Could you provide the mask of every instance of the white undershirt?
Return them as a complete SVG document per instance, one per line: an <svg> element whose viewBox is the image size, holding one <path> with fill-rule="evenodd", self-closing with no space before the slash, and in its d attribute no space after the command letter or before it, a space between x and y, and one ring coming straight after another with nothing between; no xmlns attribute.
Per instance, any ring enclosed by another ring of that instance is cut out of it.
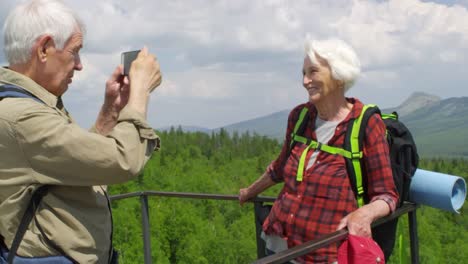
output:
<svg viewBox="0 0 468 264"><path fill-rule="evenodd" d="M336 128L340 121L329 121L323 120L318 117L316 119L316 127L315 132L317 137L317 141L323 144L327 144L334 134ZM274 252L280 252L287 249L287 243L284 239L277 235L271 234L273 235L266 235L262 230L261 237L266 243L266 248ZM318 155L319 151L314 151L309 160L307 165L307 169L311 167L315 162ZM297 263L293 259L290 263ZM332 264L337 264L337 262L333 262Z"/></svg>
<svg viewBox="0 0 468 264"><path fill-rule="evenodd" d="M316 127L315 131L317 138L317 142L319 142L323 144L328 144L329 141L333 136L335 132L336 128L340 121L328 121L320 119L317 115L316 122ZM318 155L320 151L316 150L312 153L312 154L307 165L306 169L309 169L316 161Z"/></svg>

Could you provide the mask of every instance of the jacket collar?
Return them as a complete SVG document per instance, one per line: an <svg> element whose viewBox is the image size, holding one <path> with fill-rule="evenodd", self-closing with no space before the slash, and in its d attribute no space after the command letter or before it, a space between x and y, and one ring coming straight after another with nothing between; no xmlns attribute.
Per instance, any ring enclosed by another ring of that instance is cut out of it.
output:
<svg viewBox="0 0 468 264"><path fill-rule="evenodd" d="M346 117L340 124L343 123L347 123L349 120L358 118L364 106L362 102L355 98L348 98L347 96L346 100L350 103L354 105L353 106L350 112ZM314 104L313 104L309 102L305 104L309 110L310 119L314 121L317 115L317 110Z"/></svg>
<svg viewBox="0 0 468 264"><path fill-rule="evenodd" d="M46 104L51 107L57 107L58 98L52 94L44 88L28 77L24 75L6 68L0 67L0 82L2 83L14 85L18 86L28 91L38 98Z"/></svg>

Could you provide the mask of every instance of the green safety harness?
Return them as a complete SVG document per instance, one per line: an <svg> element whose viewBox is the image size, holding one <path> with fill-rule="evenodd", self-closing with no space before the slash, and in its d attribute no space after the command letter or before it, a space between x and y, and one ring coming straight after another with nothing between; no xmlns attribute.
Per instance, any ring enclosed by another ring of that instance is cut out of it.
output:
<svg viewBox="0 0 468 264"><path fill-rule="evenodd" d="M400 179L402 167L409 171L409 175L413 175L416 167L418 158L414 142L409 131L403 124L398 121L398 116L396 112L389 114L382 114L377 106L373 105L364 105L362 110L358 117L352 120L348 123L344 143L342 147L332 146L304 137L303 135L308 122L309 109L305 106L300 113L291 136L290 151L294 148L295 144L299 142L306 145L300 156L297 171L296 180L300 183L303 179L307 154L310 149L321 151L334 155L339 155L345 158L346 168L348 174L348 178L356 198L358 207L362 207L368 201L367 192L367 183L364 164L363 144L367 125L369 118L375 114L379 114L384 121L386 128L386 136L389 147L393 178L396 176ZM390 256L394 246L395 236L399 236L400 263L406 262L407 258L402 252L404 251L404 241L401 230L396 233L397 222L398 218L373 229L376 233L375 240L384 250L386 259ZM401 198L405 199L404 193L405 191L404 183L400 181L401 187L396 186ZM394 165L393 160L396 156L400 159L405 159L404 163L409 166Z"/></svg>
<svg viewBox="0 0 468 264"><path fill-rule="evenodd" d="M351 171L348 171L350 175L354 175L355 179L355 185L356 197L359 207L363 206L365 203L364 197L365 191L363 184L363 173L361 161L363 157L362 143L363 135L367 121L363 122L365 115L370 116L369 114L380 112L375 105L364 105L364 106L359 117L353 120L350 126L351 132L347 134L350 144L350 149L346 149L339 147L327 145L305 137L298 134L301 127L308 112L308 108L304 107L301 111L297 122L291 135L290 149L292 149L295 143L299 142L308 146L302 151L299 161L296 180L300 182L303 178L306 157L309 150L312 149L325 152L334 155L340 155L352 162ZM395 119L397 118L396 114L381 114L382 118L385 119L390 118Z"/></svg>

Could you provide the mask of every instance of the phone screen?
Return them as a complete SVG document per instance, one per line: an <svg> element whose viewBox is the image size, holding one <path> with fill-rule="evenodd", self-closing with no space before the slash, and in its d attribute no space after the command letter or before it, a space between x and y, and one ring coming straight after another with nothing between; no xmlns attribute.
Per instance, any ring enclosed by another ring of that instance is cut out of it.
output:
<svg viewBox="0 0 468 264"><path fill-rule="evenodd" d="M131 64L137 57L140 50L137 50L133 51L123 52L121 55L121 63L123 66L123 75L128 76L130 70Z"/></svg>

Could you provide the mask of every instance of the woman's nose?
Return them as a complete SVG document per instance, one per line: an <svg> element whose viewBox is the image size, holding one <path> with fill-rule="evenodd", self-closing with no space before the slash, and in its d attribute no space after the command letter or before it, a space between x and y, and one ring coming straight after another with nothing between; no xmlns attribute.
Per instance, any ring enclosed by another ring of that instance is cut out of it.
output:
<svg viewBox="0 0 468 264"><path fill-rule="evenodd" d="M310 83L311 82L311 78L310 78L306 75L304 75L303 78L303 85L306 85Z"/></svg>

